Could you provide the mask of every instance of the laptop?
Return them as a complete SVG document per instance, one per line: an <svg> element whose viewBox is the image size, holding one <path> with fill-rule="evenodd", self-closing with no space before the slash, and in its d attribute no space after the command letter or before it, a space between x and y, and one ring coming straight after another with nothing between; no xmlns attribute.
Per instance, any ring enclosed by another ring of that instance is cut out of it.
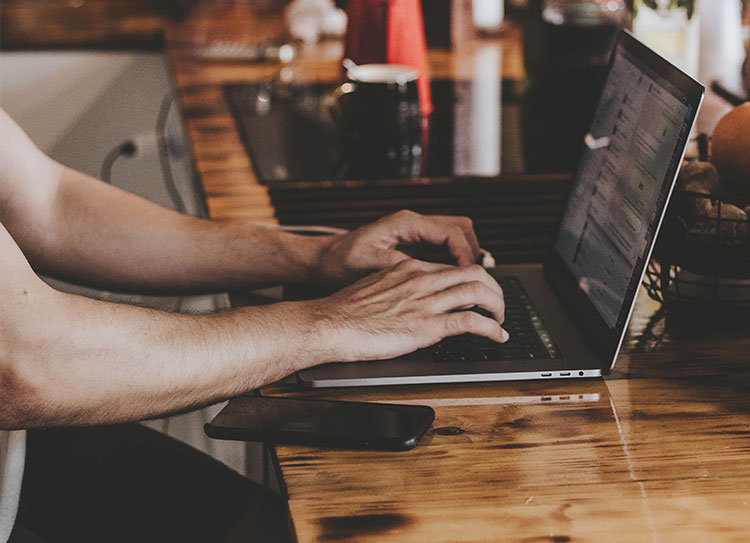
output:
<svg viewBox="0 0 750 543"><path fill-rule="evenodd" d="M632 310L704 93L704 87L624 31L618 35L604 88L558 229L543 266L496 267L488 270L503 288L506 302L506 328L512 337L506 345L469 335L448 338L433 346L396 359L355 363L330 363L298 372L297 382L306 387L329 387L595 377L608 373L614 366Z"/></svg>

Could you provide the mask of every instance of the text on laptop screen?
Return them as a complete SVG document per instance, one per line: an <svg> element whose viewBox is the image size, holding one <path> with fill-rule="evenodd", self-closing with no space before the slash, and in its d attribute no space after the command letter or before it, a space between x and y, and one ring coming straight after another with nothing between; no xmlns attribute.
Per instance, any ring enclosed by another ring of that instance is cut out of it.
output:
<svg viewBox="0 0 750 543"><path fill-rule="evenodd" d="M664 179L682 157L682 147L677 144L690 130L693 107L679 90L619 45L613 62L574 183L554 247L608 326L613 329L621 319L626 319L629 309L624 302L639 286L643 261L648 257L649 245L660 220L663 201L668 195Z"/></svg>

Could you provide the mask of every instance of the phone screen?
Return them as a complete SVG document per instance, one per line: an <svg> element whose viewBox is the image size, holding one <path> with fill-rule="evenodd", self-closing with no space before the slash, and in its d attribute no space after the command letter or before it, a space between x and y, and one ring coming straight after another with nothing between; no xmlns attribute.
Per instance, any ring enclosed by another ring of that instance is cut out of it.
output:
<svg viewBox="0 0 750 543"><path fill-rule="evenodd" d="M360 449L391 450L407 450L415 447L434 419L434 411L429 406L303 399L256 396L244 396L233 399L210 423L205 425L206 434L212 438L264 442L274 444L288 444Z"/></svg>

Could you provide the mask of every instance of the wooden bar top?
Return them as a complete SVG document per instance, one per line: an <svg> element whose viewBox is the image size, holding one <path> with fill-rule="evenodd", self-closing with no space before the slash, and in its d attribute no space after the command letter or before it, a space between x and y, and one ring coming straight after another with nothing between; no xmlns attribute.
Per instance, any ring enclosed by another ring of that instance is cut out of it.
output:
<svg viewBox="0 0 750 543"><path fill-rule="evenodd" d="M623 355L619 356L615 369L606 379L414 386L310 391L302 393L292 386L275 386L265 394L431 405L436 413L434 423L419 445L409 452L338 451L286 446L275 448L298 541L415 542L521 542L746 541L750 530L750 341L745 330L682 326L674 331L658 304L641 294Z"/></svg>
<svg viewBox="0 0 750 543"><path fill-rule="evenodd" d="M316 44L298 46L295 61L286 66L272 63L213 63L200 59L201 48L216 41L229 41L242 44L255 44L270 40L287 38L281 13L274 10L264 12L242 2L209 2L194 9L185 20L167 23L166 28L167 51L173 71L173 77L211 216L215 218L244 218L274 222L278 220L278 207L272 205L269 187L260 183L236 127L222 89L223 85L241 82L248 83L289 77L296 83L334 83L340 80L343 46L340 40L324 40ZM466 48L458 55L442 50L430 51L430 71L434 78L460 79L471 76L470 63L465 60L475 52L476 46ZM507 36L494 43L502 51L499 60L505 78L523 79L523 69L520 52L519 28L511 27ZM325 185L288 184L275 187L280 194L317 190ZM378 216L361 215L337 226L353 227L371 221ZM373 184L363 183L336 183L337 188L354 191ZM391 206L379 211L378 217L399 208L398 197L394 197ZM424 186L419 180L407 180L401 185ZM332 219L324 215L309 219L331 223Z"/></svg>
<svg viewBox="0 0 750 543"><path fill-rule="evenodd" d="M747 389L719 380L704 385L695 379L654 379L429 387L336 395L362 400L415 402L433 406L437 414L430 432L414 450L404 453L325 451L299 447L278 447L277 452L289 495L290 510L299 541L569 542L604 541L746 541L749 526L748 407Z"/></svg>
<svg viewBox="0 0 750 543"><path fill-rule="evenodd" d="M8 50L72 49L77 48L108 49L161 49L163 45L163 28L166 19L179 16L182 11L178 1L160 0L3 0L0 21L0 49Z"/></svg>

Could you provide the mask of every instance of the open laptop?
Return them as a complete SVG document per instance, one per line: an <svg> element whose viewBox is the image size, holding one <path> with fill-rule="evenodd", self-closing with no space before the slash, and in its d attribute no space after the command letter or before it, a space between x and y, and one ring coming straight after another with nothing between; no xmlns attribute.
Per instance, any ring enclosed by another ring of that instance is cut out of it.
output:
<svg viewBox="0 0 750 543"><path fill-rule="evenodd" d="M298 382L306 387L327 387L559 378L597 377L610 371L614 365L643 276L704 94L703 86L623 31L617 39L604 88L558 230L543 267L529 266L500 267L489 270L503 288L506 300L506 326L512 339L502 345L469 335L449 338L432 347L396 359L352 364L332 363L304 370L297 374Z"/></svg>

